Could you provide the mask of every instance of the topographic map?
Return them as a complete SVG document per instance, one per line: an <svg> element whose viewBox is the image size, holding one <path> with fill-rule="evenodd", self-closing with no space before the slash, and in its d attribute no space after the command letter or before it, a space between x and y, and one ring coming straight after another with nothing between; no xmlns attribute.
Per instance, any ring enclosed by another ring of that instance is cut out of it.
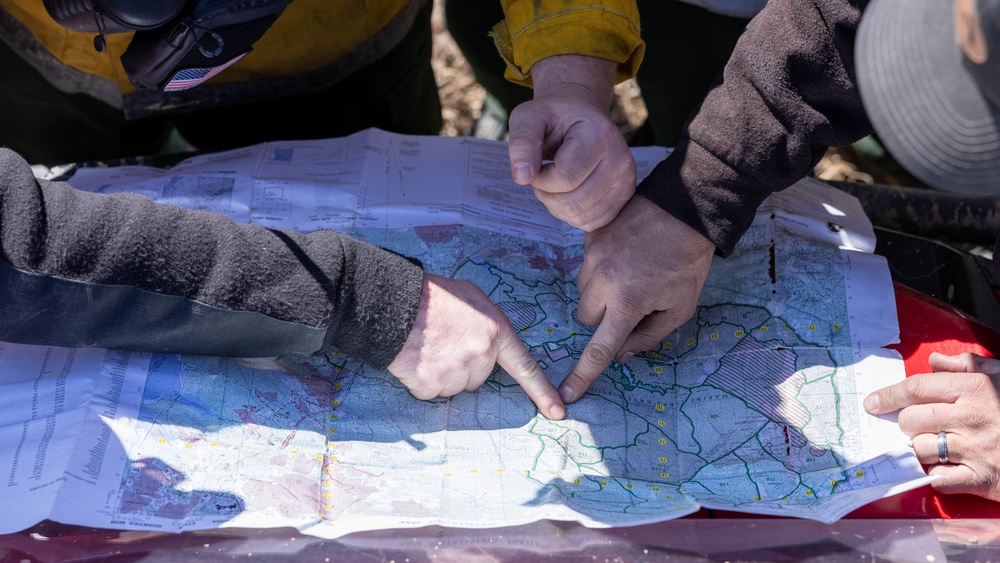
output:
<svg viewBox="0 0 1000 563"><path fill-rule="evenodd" d="M497 371L480 390L444 400L416 401L392 375L343 356L281 361L279 369L220 359L156 357L151 366L118 509L129 516L184 521L265 514L320 536L364 529L416 525L499 526L552 518L604 525L634 524L682 516L702 506L833 520L871 495L897 467L891 456L862 460L849 314L844 300L829 300L829 294L845 294L840 250L815 242L781 243L765 225L754 227L732 259L716 261L696 317L663 342L659 349L610 368L563 422L545 420L508 375ZM463 227L430 227L404 231L370 230L353 233L374 243L423 259L428 270L474 281L506 312L545 372L558 381L570 371L593 330L573 319L577 294L572 275L583 259L580 246L563 248Z"/></svg>
<svg viewBox="0 0 1000 563"><path fill-rule="evenodd" d="M480 389L447 399L418 401L390 374L343 355L253 360L134 354L109 350L95 378L99 406L83 421L81 436L94 436L97 444L78 445L59 496L68 498L47 516L62 521L116 528L178 531L229 526L260 527L293 526L308 534L333 538L353 531L435 524L468 527L509 526L545 519L578 521L591 526L633 525L679 517L703 507L833 521L869 501L926 483L926 477L894 423L867 415L859 405L867 392L903 377L902 360L885 346L898 337L891 284L883 261L865 252L837 247L844 225L826 221L845 214L825 203L828 216L799 213L834 193L806 183L769 200L731 258L715 259L695 316L652 351L635 356L627 365L613 364L560 422L542 418L519 386L499 367ZM474 281L502 309L547 374L557 385L573 368L594 329L577 322L575 277L584 257L579 242L559 244L467 225L437 224L404 228L347 228L350 234L423 261L428 272ZM213 195L230 200L234 191L214 175L192 205L217 210ZM198 181L167 181L161 197L172 200ZM290 160L292 151L274 151Z"/></svg>

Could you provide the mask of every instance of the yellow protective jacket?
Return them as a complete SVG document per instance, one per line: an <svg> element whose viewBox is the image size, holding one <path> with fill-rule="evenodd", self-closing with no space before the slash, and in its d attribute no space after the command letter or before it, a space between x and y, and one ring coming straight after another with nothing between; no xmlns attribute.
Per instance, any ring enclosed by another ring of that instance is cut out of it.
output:
<svg viewBox="0 0 1000 563"><path fill-rule="evenodd" d="M107 35L107 49L101 54L93 48L94 33L79 33L64 28L51 19L40 0L0 0L0 37L37 69L56 87L69 93L83 92L124 110L129 119L167 112L177 112L303 93L330 87L344 77L374 61L396 46L410 29L419 12L429 0L294 0L248 55L201 86L186 91L162 93L134 89L118 60L132 38L132 33ZM639 36L639 22L634 0L501 0L508 18L494 30L495 40L509 65L508 78L528 84L531 65L545 57L560 54L583 54L618 61L621 79L633 76L642 56L643 44Z"/></svg>
<svg viewBox="0 0 1000 563"><path fill-rule="evenodd" d="M588 2L584 0L502 0L506 19L494 27L491 34L501 55L507 63L505 75L508 80L530 86L530 69L537 61L550 56L564 54L579 54L615 61L618 65L617 80L622 81L634 76L643 57L645 46L640 36L639 16L635 0L602 0Z"/></svg>

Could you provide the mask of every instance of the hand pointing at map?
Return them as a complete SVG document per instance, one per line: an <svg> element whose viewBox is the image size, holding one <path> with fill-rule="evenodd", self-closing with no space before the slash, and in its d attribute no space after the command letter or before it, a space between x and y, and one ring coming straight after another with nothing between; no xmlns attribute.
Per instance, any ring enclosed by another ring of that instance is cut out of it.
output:
<svg viewBox="0 0 1000 563"><path fill-rule="evenodd" d="M421 302L412 330L402 349L387 369L397 377L416 398L425 400L440 396L452 396L464 390L471 391L482 385L497 363L506 370L523 388L544 416L556 420L565 417L565 408L556 390L515 332L509 320L489 299L483 291L472 282L425 274Z"/></svg>
<svg viewBox="0 0 1000 563"><path fill-rule="evenodd" d="M669 333L688 320L694 314L700 292L708 273L715 247L712 243L642 196L634 196L610 225L587 235L584 262L577 279L580 294L577 316L584 324L599 324L576 366L560 385L560 394L565 402L577 401L614 359L625 362L636 352L652 349Z"/></svg>

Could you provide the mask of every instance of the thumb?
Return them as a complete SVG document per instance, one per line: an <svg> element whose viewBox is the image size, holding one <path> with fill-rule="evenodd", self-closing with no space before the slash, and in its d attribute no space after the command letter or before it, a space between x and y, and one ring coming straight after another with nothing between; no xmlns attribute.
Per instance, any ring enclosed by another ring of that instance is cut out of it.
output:
<svg viewBox="0 0 1000 563"><path fill-rule="evenodd" d="M536 102L528 101L515 108L509 118L508 146L512 178L518 185L527 185L532 183L540 171L548 120L548 113Z"/></svg>

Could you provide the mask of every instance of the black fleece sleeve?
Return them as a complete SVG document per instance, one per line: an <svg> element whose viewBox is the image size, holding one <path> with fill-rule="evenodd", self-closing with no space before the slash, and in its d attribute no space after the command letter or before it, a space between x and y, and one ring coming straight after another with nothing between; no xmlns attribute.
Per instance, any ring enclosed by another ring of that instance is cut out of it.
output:
<svg viewBox="0 0 1000 563"><path fill-rule="evenodd" d="M0 148L0 341L76 347L93 346L160 352L249 357L313 354L335 348L384 368L397 355L411 330L421 297L423 270L403 257L329 230L303 234L234 223L223 215L160 204L135 194L104 195L81 192L65 184L36 181L27 163L12 151Z"/></svg>
<svg viewBox="0 0 1000 563"><path fill-rule="evenodd" d="M854 38L865 0L771 0L746 28L720 78L685 127L685 132L672 154L639 186L638 192L707 237L724 256L730 253L749 225L759 204L773 192L786 188L806 175L830 147L848 144L871 132L855 82Z"/></svg>

